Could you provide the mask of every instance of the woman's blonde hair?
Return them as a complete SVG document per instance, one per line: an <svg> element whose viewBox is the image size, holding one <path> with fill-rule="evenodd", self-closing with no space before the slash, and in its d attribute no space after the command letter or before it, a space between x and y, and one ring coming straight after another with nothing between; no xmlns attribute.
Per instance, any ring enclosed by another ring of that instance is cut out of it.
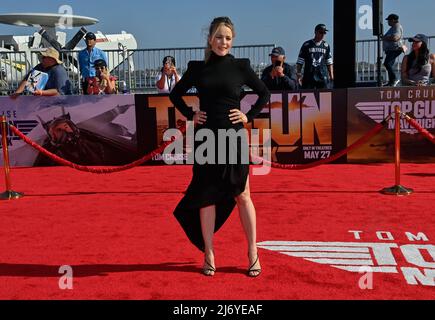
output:
<svg viewBox="0 0 435 320"><path fill-rule="evenodd" d="M209 59L211 54L212 49L210 44L210 40L214 37L218 29L221 25L223 25L227 27L232 31L233 37L235 37L235 30L234 25L229 17L223 16L221 17L217 17L211 22L207 38L207 43L205 51L205 59L206 63Z"/></svg>

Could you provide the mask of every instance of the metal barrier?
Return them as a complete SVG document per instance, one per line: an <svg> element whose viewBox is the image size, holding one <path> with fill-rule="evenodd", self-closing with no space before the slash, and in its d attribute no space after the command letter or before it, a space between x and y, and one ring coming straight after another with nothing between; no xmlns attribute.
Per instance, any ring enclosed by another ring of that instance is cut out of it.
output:
<svg viewBox="0 0 435 320"><path fill-rule="evenodd" d="M175 57L177 68L180 74L184 73L190 60L202 60L204 56L204 47L187 47L185 48L166 48L148 49L126 50L122 48L118 50L106 50L109 62L109 68L113 76L117 77L120 92L129 92L133 93L144 92L150 93L156 90L155 83L162 66L162 60L164 56L170 55ZM4 70L9 72L0 72L0 93L7 94L15 91L21 81L31 68L39 63L39 51L32 51L28 53L24 52L14 52L0 53L6 56L0 60L0 71ZM252 67L259 76L263 70L270 62L269 54L275 46L274 44L267 44L263 45L234 46L231 53L237 58L250 58ZM78 65L78 57L79 51L62 51L61 58L71 81L73 94L79 94L81 91L80 71ZM10 72L15 68L7 66L20 66L22 72Z"/></svg>
<svg viewBox="0 0 435 320"><path fill-rule="evenodd" d="M128 50L122 49L104 51L108 54L109 64L112 75L116 76L118 80L119 91L136 93L143 92L156 92L155 82L162 65L162 60L164 56L170 55L175 57L177 68L180 74L184 73L190 60L202 60L204 55L204 47L186 47L184 48L163 48ZM8 94L14 91L29 70L39 62L38 51L24 52L25 51L16 52L0 51L0 94ZM356 41L356 79L357 83L377 81L377 39ZM260 77L265 67L270 63L269 54L275 44L234 46L231 53L237 58L250 58L252 67ZM73 94L81 93L80 71L78 67L78 51L62 51L61 56L73 86ZM435 41L431 41L435 36L429 36L429 47L431 52L435 52ZM404 55L400 55L396 64L397 71L400 75L401 61ZM381 71L383 79L387 79L385 67Z"/></svg>
<svg viewBox="0 0 435 320"><path fill-rule="evenodd" d="M377 39L372 40L360 40L356 41L356 83L369 82L377 82ZM397 60L395 67L397 72L400 78L401 62L404 56L403 53ZM428 46L430 52L435 52L435 41L431 41L435 36L430 36ZM384 80L388 79L385 67L382 66L381 74ZM405 37L404 41L408 48L408 52L409 54L411 45L407 40L409 39Z"/></svg>
<svg viewBox="0 0 435 320"><path fill-rule="evenodd" d="M18 86L30 68L30 63L28 59L27 53L23 51L0 51L0 94L8 94L15 90Z"/></svg>

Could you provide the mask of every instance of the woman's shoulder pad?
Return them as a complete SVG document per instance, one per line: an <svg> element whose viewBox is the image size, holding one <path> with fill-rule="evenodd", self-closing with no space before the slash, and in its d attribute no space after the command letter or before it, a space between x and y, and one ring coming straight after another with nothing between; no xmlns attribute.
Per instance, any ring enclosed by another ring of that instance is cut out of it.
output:
<svg viewBox="0 0 435 320"><path fill-rule="evenodd" d="M250 66L250 59L246 58L237 58L233 60L242 67L245 67Z"/></svg>
<svg viewBox="0 0 435 320"><path fill-rule="evenodd" d="M188 62L188 68L193 68L202 67L200 66L204 65L204 61L197 60L193 60Z"/></svg>

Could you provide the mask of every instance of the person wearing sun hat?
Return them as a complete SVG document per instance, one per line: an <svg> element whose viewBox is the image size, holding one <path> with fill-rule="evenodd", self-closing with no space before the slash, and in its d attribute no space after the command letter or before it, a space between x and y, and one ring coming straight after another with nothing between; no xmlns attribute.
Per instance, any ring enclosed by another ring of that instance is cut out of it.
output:
<svg viewBox="0 0 435 320"><path fill-rule="evenodd" d="M429 53L428 44L428 37L423 34L417 34L413 37L407 40L412 43L412 49L410 53L403 58L401 71L402 77L402 85L419 86L425 86L430 84L430 77L435 78L435 60L434 55Z"/></svg>
<svg viewBox="0 0 435 320"><path fill-rule="evenodd" d="M37 96L46 96L67 95L71 95L71 83L66 70L59 56L59 52L53 48L48 48L40 52L40 59L41 63L39 64L28 73L20 84L17 90L13 93L12 98L14 98L26 91L27 92Z"/></svg>

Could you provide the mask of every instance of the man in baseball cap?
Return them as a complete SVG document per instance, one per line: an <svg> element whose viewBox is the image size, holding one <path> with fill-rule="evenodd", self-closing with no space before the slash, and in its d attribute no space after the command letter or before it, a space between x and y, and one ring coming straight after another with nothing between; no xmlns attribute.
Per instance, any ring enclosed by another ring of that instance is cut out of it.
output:
<svg viewBox="0 0 435 320"><path fill-rule="evenodd" d="M303 89L314 89L331 88L333 85L334 76L333 65L333 60L331 50L329 44L324 40L325 36L328 31L325 24L317 24L315 27L315 38L307 41L301 47L297 62L297 78L299 83ZM304 65L304 72L302 75L302 68Z"/></svg>
<svg viewBox="0 0 435 320"><path fill-rule="evenodd" d="M397 58L404 52L403 47L403 29L399 22L399 15L392 13L386 19L390 28L385 34L382 38L383 42L383 48L385 52L385 56L384 65L387 71L388 75L388 81L387 85L392 86L397 86L400 81L397 76L394 67Z"/></svg>
<svg viewBox="0 0 435 320"><path fill-rule="evenodd" d="M319 24L317 25L316 25L315 29L315 33L320 32L324 34L326 34L329 30L328 31L325 24Z"/></svg>
<svg viewBox="0 0 435 320"><path fill-rule="evenodd" d="M86 94L88 93L87 87L89 82L88 80L96 76L96 72L94 62L98 60L103 59L108 66L108 59L106 53L100 49L96 47L96 36L93 32L88 32L85 37L86 48L79 52L79 60L80 70L82 78L82 85L83 93Z"/></svg>
<svg viewBox="0 0 435 320"><path fill-rule="evenodd" d="M391 21L395 22L399 21L399 16L396 14L390 14L386 19L387 21Z"/></svg>
<svg viewBox="0 0 435 320"><path fill-rule="evenodd" d="M281 47L276 47L274 48L273 48L270 54L269 55L269 56L273 56L277 57L281 56L285 56L285 50Z"/></svg>
<svg viewBox="0 0 435 320"><path fill-rule="evenodd" d="M89 32L85 35L85 39L87 40L91 39L92 40L96 40L96 36L93 32Z"/></svg>
<svg viewBox="0 0 435 320"><path fill-rule="evenodd" d="M295 90L297 87L297 83L294 68L285 62L285 50L281 47L276 47L272 49L270 55L272 64L263 70L262 74L261 79L265 84L269 90Z"/></svg>

